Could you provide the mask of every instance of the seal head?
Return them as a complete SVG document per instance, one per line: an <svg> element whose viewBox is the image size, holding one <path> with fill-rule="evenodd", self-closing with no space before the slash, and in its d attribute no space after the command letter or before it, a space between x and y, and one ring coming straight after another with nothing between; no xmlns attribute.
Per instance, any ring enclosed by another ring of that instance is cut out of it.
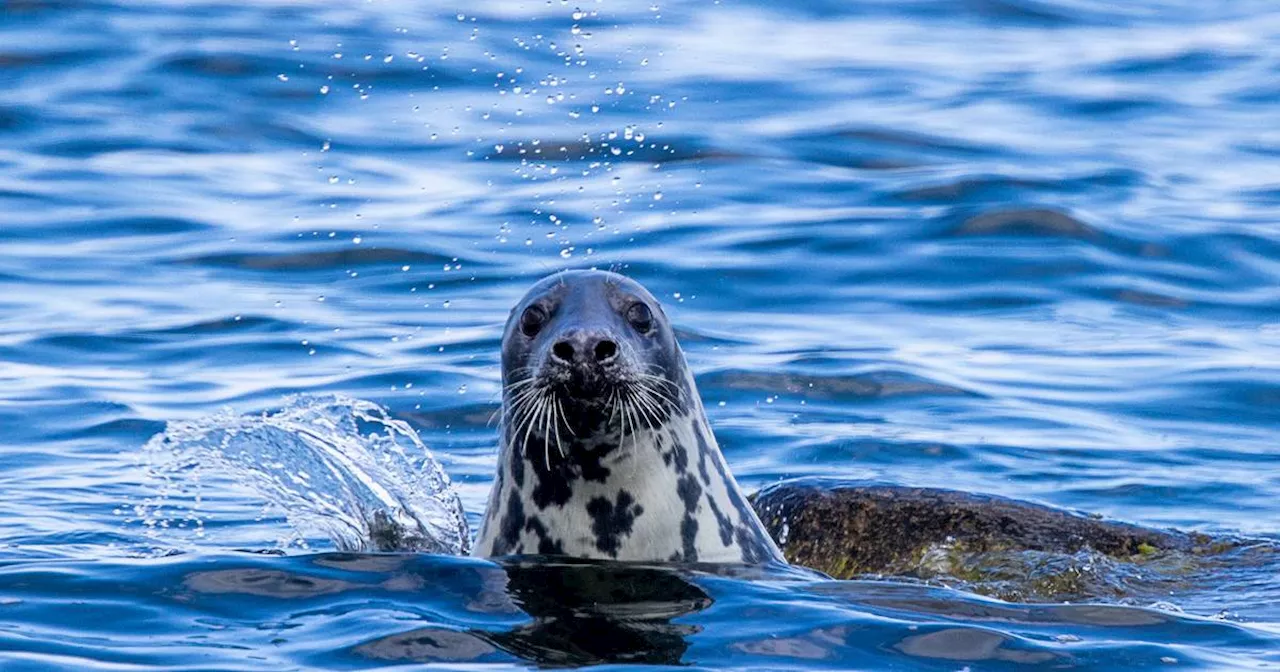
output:
<svg viewBox="0 0 1280 672"><path fill-rule="evenodd" d="M480 555L542 554L641 561L782 562L782 555L739 490L708 427L700 399L668 319L656 299L638 283L617 274L597 271L574 271L553 275L538 282L514 308L505 327L502 352L503 402L498 471L474 554Z"/></svg>

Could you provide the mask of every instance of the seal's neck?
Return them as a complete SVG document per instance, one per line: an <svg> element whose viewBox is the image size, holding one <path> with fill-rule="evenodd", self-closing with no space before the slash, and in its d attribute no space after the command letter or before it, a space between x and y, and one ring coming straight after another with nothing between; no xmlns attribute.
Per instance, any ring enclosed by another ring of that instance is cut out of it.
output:
<svg viewBox="0 0 1280 672"><path fill-rule="evenodd" d="M677 400L658 421L645 421L639 411L617 412L597 424L593 433L555 435L545 423L530 429L531 421L514 412L504 418L503 439L497 479L475 553L482 555L534 553L641 561L780 562L783 558L740 491L709 428L691 376L686 375Z"/></svg>

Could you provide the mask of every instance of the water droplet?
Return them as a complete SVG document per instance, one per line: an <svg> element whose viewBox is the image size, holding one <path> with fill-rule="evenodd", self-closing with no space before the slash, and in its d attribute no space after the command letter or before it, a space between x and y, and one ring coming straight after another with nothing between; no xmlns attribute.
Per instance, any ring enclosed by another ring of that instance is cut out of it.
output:
<svg viewBox="0 0 1280 672"><path fill-rule="evenodd" d="M361 244L362 242L362 237L360 236L356 236L351 240L355 244Z"/></svg>
<svg viewBox="0 0 1280 672"><path fill-rule="evenodd" d="M322 85L319 90L320 94L325 95L329 94L330 88L328 85Z"/></svg>
<svg viewBox="0 0 1280 672"><path fill-rule="evenodd" d="M339 182L339 177L335 175L331 175L328 179L329 184L335 184Z"/></svg>
<svg viewBox="0 0 1280 672"><path fill-rule="evenodd" d="M406 272L410 270L410 265L404 265L401 267L401 271Z"/></svg>
<svg viewBox="0 0 1280 672"><path fill-rule="evenodd" d="M290 80L289 79L287 75L282 73L277 75L277 79L282 82L286 82Z"/></svg>
<svg viewBox="0 0 1280 672"><path fill-rule="evenodd" d="M465 394L467 391L467 385L465 384L461 384L458 388L457 390L458 394Z"/></svg>

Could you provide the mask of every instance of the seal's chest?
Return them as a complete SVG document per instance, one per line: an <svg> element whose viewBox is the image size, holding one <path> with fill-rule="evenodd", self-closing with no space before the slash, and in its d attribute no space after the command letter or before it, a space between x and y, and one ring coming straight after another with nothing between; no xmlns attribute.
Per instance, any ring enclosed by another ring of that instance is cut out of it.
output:
<svg viewBox="0 0 1280 672"><path fill-rule="evenodd" d="M624 463L616 476L602 483L581 481L574 484L573 493L564 505L552 505L529 512L534 526L543 525L558 539L565 554L583 557L605 557L622 560L668 560L680 553L682 547L680 526L686 510L677 492L677 479L672 474L651 470L642 476L637 474L629 478Z"/></svg>

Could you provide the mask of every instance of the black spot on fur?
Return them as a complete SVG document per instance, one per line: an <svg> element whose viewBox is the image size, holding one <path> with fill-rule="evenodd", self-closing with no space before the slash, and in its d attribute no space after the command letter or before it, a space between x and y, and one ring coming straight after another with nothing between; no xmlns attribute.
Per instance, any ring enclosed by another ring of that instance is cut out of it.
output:
<svg viewBox="0 0 1280 672"><path fill-rule="evenodd" d="M754 514L736 487L728 487L729 502L738 515L739 524L735 533L735 537L742 551L744 563L757 563L776 558L760 527ZM719 476L728 486L732 478L728 473L722 456L713 455L709 457Z"/></svg>
<svg viewBox="0 0 1280 672"><path fill-rule="evenodd" d="M553 505L561 507L568 502L572 495L572 487L565 480L550 478L539 480L532 493L534 502L540 511Z"/></svg>
<svg viewBox="0 0 1280 672"><path fill-rule="evenodd" d="M734 526L728 516L721 511L714 497L708 494L707 499L709 505L716 519L718 527L718 531L722 542L725 547L732 545L734 538Z"/></svg>
<svg viewBox="0 0 1280 672"><path fill-rule="evenodd" d="M643 507L635 503L632 495L625 490L620 490L617 496L616 504L603 497L595 497L586 505L586 510L593 520L592 530L596 537L596 548L616 559L621 544L621 538L631 534L636 518L643 514Z"/></svg>
<svg viewBox="0 0 1280 672"><path fill-rule="evenodd" d="M744 521L748 520L746 504L735 487L728 487L728 494L730 499L730 503L739 514L739 520ZM712 456L711 460L721 480L727 485L731 482L731 478L727 472L722 458L718 459Z"/></svg>
<svg viewBox="0 0 1280 672"><path fill-rule="evenodd" d="M502 493L505 489L505 480L506 482L505 470L500 466L497 471L496 480L493 491L495 493ZM485 514L486 526L492 524L492 521L498 516L499 507L496 502L491 502Z"/></svg>
<svg viewBox="0 0 1280 672"><path fill-rule="evenodd" d="M524 484L525 467L524 454L515 454L511 460L511 467L512 477L517 489L522 488Z"/></svg>
<svg viewBox="0 0 1280 672"><path fill-rule="evenodd" d="M685 475L678 480L677 487L677 492L679 496L684 503L686 511L691 514L695 512L702 494L702 489L695 478L691 475Z"/></svg>
<svg viewBox="0 0 1280 672"><path fill-rule="evenodd" d="M707 466L707 457L710 450L704 435L704 428L700 422L694 420L693 428L698 444L698 466L699 472L704 484L710 484L710 475Z"/></svg>
<svg viewBox="0 0 1280 672"><path fill-rule="evenodd" d="M618 448L616 444L608 443L597 445L589 449L580 443L574 442L563 446L565 453L561 455L561 446L543 444L541 437L531 437L529 442L531 455L543 457L531 459L529 463L536 479L532 495L535 504L540 511L552 505L563 507L572 496L574 483L580 479L593 482L606 483L613 472L603 464L604 458ZM545 452L550 448L550 453Z"/></svg>
<svg viewBox="0 0 1280 672"><path fill-rule="evenodd" d="M696 545L696 539L699 526L697 520L687 512L681 524L681 536L683 547L683 560L687 562L697 562L698 558L698 553Z"/></svg>
<svg viewBox="0 0 1280 672"><path fill-rule="evenodd" d="M571 498L573 491L573 483L579 477L573 464L567 460L559 458L558 454L550 460L550 470L547 466L547 459L530 461L536 480L532 494L533 500L539 511L553 505L562 507Z"/></svg>
<svg viewBox="0 0 1280 672"><path fill-rule="evenodd" d="M677 442L673 445L671 450L663 455L665 463L670 466L674 458L675 469L677 474L685 474L688 468L689 459L687 450L682 444Z"/></svg>
<svg viewBox="0 0 1280 672"><path fill-rule="evenodd" d="M764 558L764 547L761 543L757 535L753 534L750 526L745 524L738 527L736 536L742 555L742 562L749 564L760 563Z"/></svg>
<svg viewBox="0 0 1280 672"><path fill-rule="evenodd" d="M534 533L539 538L538 553L542 555L563 555L564 553L562 541L558 539L552 539L544 523L536 516L530 516L525 526L525 529Z"/></svg>
<svg viewBox="0 0 1280 672"><path fill-rule="evenodd" d="M570 453L580 466L582 478L588 481L605 483L611 475L611 470L602 464L603 458L611 452L612 448L606 445L598 446L594 449L588 450L575 445Z"/></svg>
<svg viewBox="0 0 1280 672"><path fill-rule="evenodd" d="M523 503L517 491L512 491L507 503L507 507L500 524L500 530L494 541L493 555L507 555L513 552L521 552L517 548L522 528L525 524L525 516Z"/></svg>

